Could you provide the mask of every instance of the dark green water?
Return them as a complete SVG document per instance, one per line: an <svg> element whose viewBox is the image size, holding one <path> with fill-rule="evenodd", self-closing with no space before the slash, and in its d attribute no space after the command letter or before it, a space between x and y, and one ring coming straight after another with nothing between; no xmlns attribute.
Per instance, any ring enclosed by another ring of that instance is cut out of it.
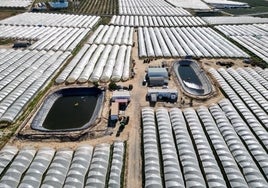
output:
<svg viewBox="0 0 268 188"><path fill-rule="evenodd" d="M53 130L60 129L64 129L79 128L86 124L88 122L89 122L96 106L97 102L98 96L88 96L81 95L77 96L64 96L56 100L49 112L43 124L43 127L49 129Z"/></svg>

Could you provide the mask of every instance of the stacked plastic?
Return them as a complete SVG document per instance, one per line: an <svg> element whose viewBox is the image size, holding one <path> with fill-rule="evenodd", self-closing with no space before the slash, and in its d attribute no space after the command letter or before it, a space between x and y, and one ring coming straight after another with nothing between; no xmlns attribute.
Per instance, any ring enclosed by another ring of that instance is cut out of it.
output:
<svg viewBox="0 0 268 188"><path fill-rule="evenodd" d="M157 131L155 126L154 111L152 108L147 107L142 109L142 115L143 139L144 167L145 183L144 187L147 188L153 187L156 188L161 188L163 187L161 177L161 171L159 155L157 137Z"/></svg>
<svg viewBox="0 0 268 188"><path fill-rule="evenodd" d="M223 137L230 151L234 157L236 161L244 175L249 187L267 187L268 185L266 180L263 176L258 167L248 152L246 148L242 142L239 138L235 131L223 112L218 105L214 105L209 108L211 113L213 116L217 124L217 126Z"/></svg>
<svg viewBox="0 0 268 188"><path fill-rule="evenodd" d="M187 126L183 115L181 110L177 108L172 108L169 112L170 118L175 136L177 147L178 153L181 163L186 187L191 187L195 186L202 187L206 187L206 183L202 174L202 172L199 166L199 162L197 158L193 144L191 138L187 129Z"/></svg>
<svg viewBox="0 0 268 188"><path fill-rule="evenodd" d="M208 186L211 187L226 187L226 184L223 176L216 160L213 154L213 152L207 139L205 134L202 129L201 124L197 115L194 109L189 108L184 110L184 112L185 118L188 124L189 129L193 138L202 166Z"/></svg>
<svg viewBox="0 0 268 188"><path fill-rule="evenodd" d="M163 108L158 108L156 111L156 117L158 126L158 130L160 142L163 164L163 168L165 187L184 187L184 182L183 177L181 173L180 165L177 154L172 132L171 124L169 116L167 109Z"/></svg>
<svg viewBox="0 0 268 188"><path fill-rule="evenodd" d="M116 141L118 142L114 142L113 147L113 153L112 160L111 164L110 173L108 184L108 187L111 188L120 188L121 186L121 180L123 171L122 167L123 167L125 151L125 147L124 142Z"/></svg>
<svg viewBox="0 0 268 188"><path fill-rule="evenodd" d="M63 187L71 162L73 154L73 151L67 148L63 149L65 148L57 150L57 151L53 160L50 165L42 183L42 184L41 188L54 187Z"/></svg>
<svg viewBox="0 0 268 188"><path fill-rule="evenodd" d="M20 183L19 188L30 187L40 187L41 183L43 179L43 176L47 170L54 156L55 152L55 150L51 148L47 148L45 147L40 149L39 149L37 153L34 158L34 159L24 175Z"/></svg>
<svg viewBox="0 0 268 188"><path fill-rule="evenodd" d="M35 155L36 151L35 149L29 147L25 147L20 150L15 158L12 162L11 164L2 176L0 182L0 187L6 187L11 188L19 186L20 180L23 176L24 172L27 170L31 163Z"/></svg>
<svg viewBox="0 0 268 188"><path fill-rule="evenodd" d="M184 54L191 55L197 57L249 57L247 54L230 42L210 28L200 27L179 27L167 28L161 27L160 29L157 27L152 28L142 27L144 28L139 27L138 30L139 57L181 57L186 55Z"/></svg>
<svg viewBox="0 0 268 188"><path fill-rule="evenodd" d="M106 181L108 169L110 154L110 145L108 144L100 144L95 147L95 148L93 156L88 174L86 181L85 187L88 188L94 187L103 188L106 186Z"/></svg>
<svg viewBox="0 0 268 188"><path fill-rule="evenodd" d="M198 115L204 126L206 132L213 146L223 168L227 178L226 184L231 187L240 187L246 188L249 186L248 185L245 180L243 175L240 170L227 145L222 137L221 133L220 133L214 120L207 108L203 106L202 106L197 109L197 111Z"/></svg>
<svg viewBox="0 0 268 188"><path fill-rule="evenodd" d="M24 12L26 13L19 14L5 19L0 21L0 24L5 25L19 25L26 26L24 25L31 26L46 26L53 27L51 26L62 27L66 27L87 28L91 28L98 22L100 18L99 16L87 15L78 15L68 14L46 13L42 13ZM16 3L21 2L24 0L15 1L18 2ZM0 1L1 3L3 0Z"/></svg>
<svg viewBox="0 0 268 188"><path fill-rule="evenodd" d="M78 146L75 151L71 165L69 170L64 184L64 188L69 188L73 187L78 188L84 188L85 178L89 168L92 156L93 151L93 147L89 145L81 145L83 146Z"/></svg>

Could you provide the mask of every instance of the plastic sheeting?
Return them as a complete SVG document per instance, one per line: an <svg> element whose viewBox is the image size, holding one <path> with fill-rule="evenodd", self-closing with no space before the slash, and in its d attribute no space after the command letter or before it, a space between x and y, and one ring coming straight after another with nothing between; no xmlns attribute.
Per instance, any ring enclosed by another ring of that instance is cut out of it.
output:
<svg viewBox="0 0 268 188"><path fill-rule="evenodd" d="M9 25L17 25L38 26L47 26L66 27L91 28L99 21L100 17L100 16L77 15L69 14L46 13L41 13L25 12L25 13L10 17L0 21L0 24ZM16 4L23 1L18 1L16 0Z"/></svg>
<svg viewBox="0 0 268 188"><path fill-rule="evenodd" d="M106 184L106 180L108 169L110 153L110 145L108 144L100 144L95 147L95 148L92 160L86 181L86 183L85 187L88 188L93 187L104 188Z"/></svg>
<svg viewBox="0 0 268 188"><path fill-rule="evenodd" d="M125 15L127 16L114 15L111 20L110 23L112 25L117 25L121 26L121 25L125 26L138 27L142 26L149 27L168 27L187 26L199 26L206 25L206 23L199 17L185 17L165 16L137 16ZM183 18L184 19L188 20L188 22L182 22ZM141 19L135 19L139 17Z"/></svg>
<svg viewBox="0 0 268 188"><path fill-rule="evenodd" d="M159 57L161 54L164 57L175 57L187 55L191 55L197 57L248 57L248 55L240 49L218 34L210 28L200 27L183 27L161 28L156 27L152 30L151 28L143 27L144 28L139 27L138 30L139 58L148 57Z"/></svg>
<svg viewBox="0 0 268 188"><path fill-rule="evenodd" d="M142 109L142 115L143 139L144 167L145 184L144 187L147 188L153 187L157 188L161 188L163 187L161 177L160 163L158 147L157 136L156 137L157 132L155 124L154 114L154 110L151 108L147 107Z"/></svg>
<svg viewBox="0 0 268 188"><path fill-rule="evenodd" d="M30 51L26 51L17 53L9 62L13 64L8 67L8 63L1 66L5 71L1 74L0 89L0 105L1 103L0 112L0 121L4 121L13 122L18 116L27 103L44 87L59 68L63 65L66 60L70 55L69 51L64 53L60 52L56 52L50 51L46 53L43 51L39 52L35 51Z"/></svg>

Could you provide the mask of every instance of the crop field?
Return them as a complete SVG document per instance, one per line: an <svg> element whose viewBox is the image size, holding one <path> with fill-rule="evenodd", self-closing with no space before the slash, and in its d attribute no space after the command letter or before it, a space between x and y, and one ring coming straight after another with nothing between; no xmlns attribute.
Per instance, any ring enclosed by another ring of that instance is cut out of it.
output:
<svg viewBox="0 0 268 188"><path fill-rule="evenodd" d="M81 0L76 9L75 5L74 8L75 12L80 13L87 14L104 15L108 15L117 14L118 10L118 1L116 0L101 0L103 1L95 0Z"/></svg>
<svg viewBox="0 0 268 188"><path fill-rule="evenodd" d="M71 2L69 2L69 6L67 9L61 10L57 10L56 12L72 13L79 14L85 14L104 15L114 15L118 14L118 0L100 0L102 1L96 0L74 0ZM35 3L44 2L48 2L48 0L36 0Z"/></svg>

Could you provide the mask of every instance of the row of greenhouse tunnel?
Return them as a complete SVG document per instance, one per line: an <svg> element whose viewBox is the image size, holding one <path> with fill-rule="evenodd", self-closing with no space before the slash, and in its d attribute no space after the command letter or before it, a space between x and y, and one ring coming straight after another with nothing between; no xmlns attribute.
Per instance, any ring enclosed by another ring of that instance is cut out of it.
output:
<svg viewBox="0 0 268 188"><path fill-rule="evenodd" d="M203 106L196 110L188 108L183 111L177 108L173 108L169 110L165 108L159 108L155 111L151 108L143 108L142 113L144 172L144 187L231 187L267 187L267 171L268 160L267 155L267 148L263 148L257 139L232 105L229 100L225 99L216 104L212 105L208 108Z"/></svg>
<svg viewBox="0 0 268 188"><path fill-rule="evenodd" d="M182 110L178 108L169 108L159 107L155 109L149 107L145 107L141 109L142 125L142 147L144 187L267 187L268 173L268 128L267 124L268 120L267 101L268 83L267 70L256 68L220 69L216 70L211 68L210 73L219 83L222 91L226 98L208 106L202 106L195 108L186 108Z"/></svg>
<svg viewBox="0 0 268 188"><path fill-rule="evenodd" d="M14 146L5 146L0 152L0 187L12 188L17 187L23 188L24 187L51 187L58 188L63 187L67 188L72 187L80 188L85 187L109 187L118 188L122 187L122 178L124 173L125 143L120 141L116 141L112 145L108 144L99 144L94 147L86 144L80 145L75 149L65 148L54 149L49 147L42 147L37 150L34 148L29 146L19 149Z"/></svg>

